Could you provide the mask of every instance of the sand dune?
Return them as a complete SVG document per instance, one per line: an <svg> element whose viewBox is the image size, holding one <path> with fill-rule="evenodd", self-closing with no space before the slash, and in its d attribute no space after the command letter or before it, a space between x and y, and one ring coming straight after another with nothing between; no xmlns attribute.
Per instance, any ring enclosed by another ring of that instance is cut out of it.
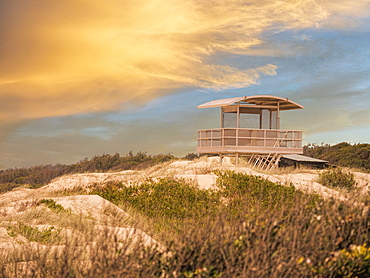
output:
<svg viewBox="0 0 370 278"><path fill-rule="evenodd" d="M52 226L66 234L79 233L65 225L58 225L58 219L53 223L40 223L41 216L51 209L39 203L40 199L52 199L72 215L80 217L89 223L91 231L101 236L112 235L121 242L129 241L134 244L140 242L147 246L155 246L161 249L165 249L159 243L141 230L122 224L132 216L117 206L97 195L89 195L91 189L111 181L120 182L128 186L134 186L148 179L159 179L163 177L171 177L185 179L204 190L218 190L217 183L217 177L212 171L216 169L233 170L252 175L258 175L271 181L289 185L291 184L297 189L308 192L315 192L326 198L347 199L342 193L336 190L325 187L317 182L318 170L307 170L299 172L293 171L289 173L262 173L244 166L236 168L231 158L225 158L221 167L217 157L203 158L193 161L177 161L154 166L142 171L125 171L110 173L91 173L67 175L57 178L50 183L38 189L31 189L19 188L1 195L0 204L0 250L15 249L21 246L39 250L46 249L50 252L51 248L39 243L31 242L19 235L11 237L6 227L13 225L22 219L27 219L36 228L41 231ZM369 190L370 174L354 173L361 193L366 194ZM65 247L54 247L53 252L59 251ZM112 223L116 223L115 227Z"/></svg>

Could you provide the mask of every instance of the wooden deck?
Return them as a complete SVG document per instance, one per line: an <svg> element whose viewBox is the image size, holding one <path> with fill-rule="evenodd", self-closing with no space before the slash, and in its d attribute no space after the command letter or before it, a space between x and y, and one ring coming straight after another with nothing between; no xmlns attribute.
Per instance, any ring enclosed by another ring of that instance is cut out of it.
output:
<svg viewBox="0 0 370 278"><path fill-rule="evenodd" d="M303 154L302 141L302 131L290 130L258 129L230 128L219 128L217 129L212 129L198 130L198 146L196 150L199 153L215 153L219 154L236 153L245 153L268 154L274 153L285 154Z"/></svg>

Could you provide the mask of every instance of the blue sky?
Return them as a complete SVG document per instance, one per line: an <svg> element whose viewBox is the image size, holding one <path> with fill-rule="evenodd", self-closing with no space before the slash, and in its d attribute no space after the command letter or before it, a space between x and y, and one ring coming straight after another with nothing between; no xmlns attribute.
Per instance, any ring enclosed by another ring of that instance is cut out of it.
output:
<svg viewBox="0 0 370 278"><path fill-rule="evenodd" d="M282 114L282 128L303 130L305 143L370 143L370 1L316 1L312 0L280 1L212 1L212 8L200 1L168 1L164 0L114 1L108 5L103 5L98 1L56 1L52 3L39 0L26 4L18 0L4 0L0 5L0 87L0 115L1 119L0 150L0 168L59 163L74 163L84 158L105 153L146 151L150 154L169 153L179 156L195 151L197 129L218 127L219 109L196 109L198 105L214 99L248 95L266 94L287 97L304 106L304 110L288 111Z"/></svg>

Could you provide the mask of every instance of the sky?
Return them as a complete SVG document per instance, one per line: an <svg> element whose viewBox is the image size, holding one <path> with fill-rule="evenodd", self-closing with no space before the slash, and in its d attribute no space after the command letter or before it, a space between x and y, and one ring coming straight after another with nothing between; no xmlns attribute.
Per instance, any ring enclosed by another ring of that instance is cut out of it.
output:
<svg viewBox="0 0 370 278"><path fill-rule="evenodd" d="M196 151L197 129L219 128L219 109L197 109L198 105L215 99L262 94L286 97L304 106L303 110L290 111L282 113L281 129L303 130L304 143L370 143L370 0L288 0L284 1L262 0L116 0L109 1L91 0L31 0L0 0L0 169L57 163L70 164L96 155L144 151L149 154L170 153L179 157Z"/></svg>

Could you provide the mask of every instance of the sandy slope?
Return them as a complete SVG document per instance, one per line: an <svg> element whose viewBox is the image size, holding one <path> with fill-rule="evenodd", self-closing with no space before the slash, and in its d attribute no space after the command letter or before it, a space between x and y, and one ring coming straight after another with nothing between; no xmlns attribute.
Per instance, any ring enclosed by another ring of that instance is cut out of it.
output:
<svg viewBox="0 0 370 278"><path fill-rule="evenodd" d="M103 217L120 215L122 217L129 217L129 215L121 209L115 205L103 198L97 195L74 195L76 196L58 197L54 197L53 200L58 204L62 205L66 210L70 209L73 213L87 215L92 218L99 219Z"/></svg>

